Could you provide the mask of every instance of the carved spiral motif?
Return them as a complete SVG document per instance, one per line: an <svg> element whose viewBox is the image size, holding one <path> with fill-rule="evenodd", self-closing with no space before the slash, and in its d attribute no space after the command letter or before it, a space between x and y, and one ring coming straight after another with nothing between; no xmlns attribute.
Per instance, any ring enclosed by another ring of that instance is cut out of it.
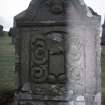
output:
<svg viewBox="0 0 105 105"><path fill-rule="evenodd" d="M35 82L41 82L45 81L48 75L47 69L43 66L41 67L35 67L33 68L31 74L32 72L31 76L32 74L32 80Z"/></svg>
<svg viewBox="0 0 105 105"><path fill-rule="evenodd" d="M44 40L40 39L37 39L35 43L34 42L33 50L33 54L34 62L37 64L44 64L47 60L47 55L48 57L47 51L45 47L46 44L45 44Z"/></svg>
<svg viewBox="0 0 105 105"><path fill-rule="evenodd" d="M42 47L42 49L40 46L38 49L37 47L34 51L34 55L33 53L34 57L34 62L37 64L42 64L46 62L47 58L47 54L46 50Z"/></svg>

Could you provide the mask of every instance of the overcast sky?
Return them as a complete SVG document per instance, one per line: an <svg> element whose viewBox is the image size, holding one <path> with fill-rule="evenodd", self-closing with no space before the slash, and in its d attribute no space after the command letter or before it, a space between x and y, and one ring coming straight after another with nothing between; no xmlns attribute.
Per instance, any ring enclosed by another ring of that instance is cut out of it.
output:
<svg viewBox="0 0 105 105"><path fill-rule="evenodd" d="M0 25L1 23L4 27L5 28L3 29L8 31L9 29L13 24L13 17L19 13L27 8L31 0L0 0ZM105 13L105 0L85 0L85 3L89 6L93 8L98 14L102 16L102 22L103 24Z"/></svg>

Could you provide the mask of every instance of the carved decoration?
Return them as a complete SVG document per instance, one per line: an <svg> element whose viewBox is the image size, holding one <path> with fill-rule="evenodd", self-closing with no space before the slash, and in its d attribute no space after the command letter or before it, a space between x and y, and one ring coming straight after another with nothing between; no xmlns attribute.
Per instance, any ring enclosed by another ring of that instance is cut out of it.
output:
<svg viewBox="0 0 105 105"><path fill-rule="evenodd" d="M46 49L46 44L44 39L42 38L36 38L34 42L32 42L32 52L31 50L32 55L32 59L31 72L31 77L33 81L37 83L45 81L48 75L47 65L46 67L48 58L48 53Z"/></svg>
<svg viewBox="0 0 105 105"><path fill-rule="evenodd" d="M53 33L49 33L47 36L48 38L57 42L61 42L63 39L63 37L61 33L57 32L51 32Z"/></svg>
<svg viewBox="0 0 105 105"><path fill-rule="evenodd" d="M64 40L64 33L56 32L50 32L49 34L48 32L44 39L43 36L37 37L37 35L34 39L34 36L31 41L31 74L30 72L32 81L36 84L39 83L43 83L41 82L46 83L53 84L57 83L64 84L66 79L64 68L62 68L64 64L64 44L63 46ZM57 66L62 65L61 69ZM55 63L55 62L57 58L57 63ZM57 73L56 71L57 69ZM61 70L58 70L59 69Z"/></svg>
<svg viewBox="0 0 105 105"><path fill-rule="evenodd" d="M32 70L31 74L32 72L31 76L32 74L32 80L33 78L34 82L41 82L45 81L48 75L48 74L47 70L45 66L37 66L39 67L33 67Z"/></svg>
<svg viewBox="0 0 105 105"><path fill-rule="evenodd" d="M60 74L57 79L59 79L57 80L61 83L65 83L66 79L66 78L65 74Z"/></svg>
<svg viewBox="0 0 105 105"><path fill-rule="evenodd" d="M68 92L66 87L63 86L65 85L59 86L61 85L49 85L45 86L41 85L35 85L34 90L34 94L39 95L53 96L60 96L68 94L66 93Z"/></svg>
<svg viewBox="0 0 105 105"><path fill-rule="evenodd" d="M56 76L53 74L49 74L48 78L48 82L51 83L55 83L56 80Z"/></svg>
<svg viewBox="0 0 105 105"><path fill-rule="evenodd" d="M18 103L18 105L34 105L32 103L28 102L23 102L25 103L21 102L23 103Z"/></svg>
<svg viewBox="0 0 105 105"><path fill-rule="evenodd" d="M48 0L47 3L48 4L50 9L52 13L57 14L62 14L60 13L64 12L64 1L62 0Z"/></svg>
<svg viewBox="0 0 105 105"><path fill-rule="evenodd" d="M32 55L34 59L34 63L37 64L44 64L47 60L48 53L47 53L45 41L42 39L35 39L37 40L33 43L32 50Z"/></svg>

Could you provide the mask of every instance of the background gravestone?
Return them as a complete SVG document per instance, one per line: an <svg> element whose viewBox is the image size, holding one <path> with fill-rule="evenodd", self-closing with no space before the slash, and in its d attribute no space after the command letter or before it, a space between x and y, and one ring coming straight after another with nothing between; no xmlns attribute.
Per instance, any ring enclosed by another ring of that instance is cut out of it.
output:
<svg viewBox="0 0 105 105"><path fill-rule="evenodd" d="M16 97L17 105L37 105L35 104L44 105L67 105L65 104L74 105L100 105L100 76L100 47L99 34L100 20L100 16L93 15L90 10L86 6L82 0L32 0L27 10L21 13L15 17L14 27L16 30L16 54L17 60L16 64L17 80L17 92Z"/></svg>
<svg viewBox="0 0 105 105"><path fill-rule="evenodd" d="M0 36L3 36L3 27L4 26L0 25Z"/></svg>
<svg viewBox="0 0 105 105"><path fill-rule="evenodd" d="M101 45L105 45L105 21L102 27L103 28L101 40Z"/></svg>
<svg viewBox="0 0 105 105"><path fill-rule="evenodd" d="M8 33L12 40L12 44L15 44L15 29L14 28L10 28L9 32Z"/></svg>

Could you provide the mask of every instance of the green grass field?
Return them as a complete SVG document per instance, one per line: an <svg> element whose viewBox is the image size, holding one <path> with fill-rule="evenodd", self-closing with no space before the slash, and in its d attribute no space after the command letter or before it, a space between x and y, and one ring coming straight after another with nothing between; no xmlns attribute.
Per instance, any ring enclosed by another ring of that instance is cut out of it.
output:
<svg viewBox="0 0 105 105"><path fill-rule="evenodd" d="M15 72L14 67L15 59L14 55L15 55L14 47L11 43L11 39L6 32L5 35L1 37L0 38L0 93L13 90L15 89Z"/></svg>
<svg viewBox="0 0 105 105"><path fill-rule="evenodd" d="M15 89L16 88L15 81L15 75L16 77L15 72L14 66L15 60L15 54L14 47L11 43L11 38L7 36L9 35L6 34L2 37L0 37L0 93L11 91ZM102 99L104 104L105 102L105 47L103 47L102 50L102 64L101 62L102 66ZM102 105L104 105L103 103Z"/></svg>

